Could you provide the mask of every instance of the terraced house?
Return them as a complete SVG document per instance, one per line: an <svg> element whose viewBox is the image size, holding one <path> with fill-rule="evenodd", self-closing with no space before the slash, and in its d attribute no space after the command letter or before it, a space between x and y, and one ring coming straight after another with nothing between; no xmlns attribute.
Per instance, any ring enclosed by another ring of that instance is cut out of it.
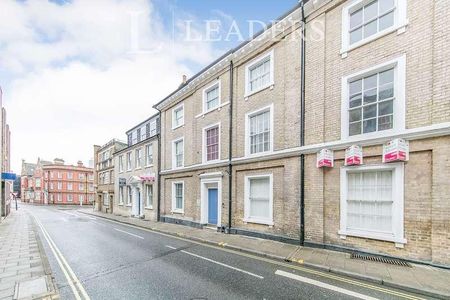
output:
<svg viewBox="0 0 450 300"><path fill-rule="evenodd" d="M450 3L446 1L366 0L308 1L289 12L275 25L227 53L185 82L175 91L154 106L161 114L161 221L212 228L307 245L352 251L357 250L442 265L450 265L450 205L448 201L450 168L448 154L450 147L450 87L447 79L450 55L447 50L450 42L445 34L450 28L444 17L450 13ZM323 157L327 153L325 166L317 161ZM393 156L389 149L397 151L398 156Z"/></svg>
<svg viewBox="0 0 450 300"><path fill-rule="evenodd" d="M97 210L109 213L113 213L113 204L115 200L114 185L115 180L114 167L114 159L113 154L128 146L127 144L121 141L113 139L102 146L94 145L94 160L95 164L94 175L94 184L96 187L97 196L96 206Z"/></svg>
<svg viewBox="0 0 450 300"><path fill-rule="evenodd" d="M115 214L130 216L152 220L158 220L158 193L159 151L158 141L160 124L159 123L159 114L156 114L126 132L127 136L127 147L124 148L114 153L115 193L115 198L113 210Z"/></svg>

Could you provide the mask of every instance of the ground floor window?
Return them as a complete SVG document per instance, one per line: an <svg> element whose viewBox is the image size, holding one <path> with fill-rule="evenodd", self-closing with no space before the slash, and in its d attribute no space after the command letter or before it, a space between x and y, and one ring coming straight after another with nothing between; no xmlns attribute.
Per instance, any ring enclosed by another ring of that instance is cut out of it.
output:
<svg viewBox="0 0 450 300"><path fill-rule="evenodd" d="M84 202L84 196L83 195L79 195L79 202L82 203Z"/></svg>
<svg viewBox="0 0 450 300"><path fill-rule="evenodd" d="M105 206L109 206L109 199L107 194L103 194L103 205Z"/></svg>
<svg viewBox="0 0 450 300"><path fill-rule="evenodd" d="M258 223L270 225L273 225L273 189L272 174L267 175L247 176L245 180L245 202L244 221L254 223Z"/></svg>
<svg viewBox="0 0 450 300"><path fill-rule="evenodd" d="M124 189L121 185L121 187L119 187L119 205L123 205L124 195Z"/></svg>
<svg viewBox="0 0 450 300"><path fill-rule="evenodd" d="M147 185L145 186L146 198L146 207L149 208L153 208L153 185Z"/></svg>
<svg viewBox="0 0 450 300"><path fill-rule="evenodd" d="M184 183L182 182L174 182L172 188L172 211L175 212L183 213L184 207Z"/></svg>
<svg viewBox="0 0 450 300"><path fill-rule="evenodd" d="M354 167L345 167L341 169L341 199L340 234L344 237L347 235L392 241L401 244L405 242L403 236L403 163L393 164Z"/></svg>
<svg viewBox="0 0 450 300"><path fill-rule="evenodd" d="M60 202L62 201L62 195L61 194L57 194L57 201Z"/></svg>
<svg viewBox="0 0 450 300"><path fill-rule="evenodd" d="M67 196L67 200L68 202L72 202L73 200L73 195L72 194L68 194Z"/></svg>
<svg viewBox="0 0 450 300"><path fill-rule="evenodd" d="M127 186L127 205L131 205L132 201L132 190L130 186Z"/></svg>

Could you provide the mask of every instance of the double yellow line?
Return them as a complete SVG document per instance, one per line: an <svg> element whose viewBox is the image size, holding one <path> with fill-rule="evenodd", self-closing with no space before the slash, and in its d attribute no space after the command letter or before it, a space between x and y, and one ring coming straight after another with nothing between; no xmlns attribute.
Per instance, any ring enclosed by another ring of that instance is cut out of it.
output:
<svg viewBox="0 0 450 300"><path fill-rule="evenodd" d="M32 215L42 232L60 267L63 272L64 276L65 276L74 295L77 300L90 300L90 298L79 280L68 263L44 227L40 221L36 216L32 214Z"/></svg>

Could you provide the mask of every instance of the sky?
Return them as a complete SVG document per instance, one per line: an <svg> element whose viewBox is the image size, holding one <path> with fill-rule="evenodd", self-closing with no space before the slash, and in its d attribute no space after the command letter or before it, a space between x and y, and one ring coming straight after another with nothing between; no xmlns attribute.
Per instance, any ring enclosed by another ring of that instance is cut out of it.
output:
<svg viewBox="0 0 450 300"><path fill-rule="evenodd" d="M174 90L181 82L182 75L191 76L225 52L262 28L261 22L270 22L283 14L297 4L296 0L52 0L0 0L0 85L3 91L3 104L7 111L7 118L12 134L12 170L20 174L22 158L29 162L36 162L38 157L47 160L62 158L70 165L82 160L86 165L93 156L93 144L103 145L113 138L125 140L125 131L157 112L151 107Z"/></svg>

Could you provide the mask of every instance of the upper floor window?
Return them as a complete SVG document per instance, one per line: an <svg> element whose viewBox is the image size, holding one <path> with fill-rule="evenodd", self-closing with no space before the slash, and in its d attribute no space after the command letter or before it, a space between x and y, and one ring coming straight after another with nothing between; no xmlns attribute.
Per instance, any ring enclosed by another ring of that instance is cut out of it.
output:
<svg viewBox="0 0 450 300"><path fill-rule="evenodd" d="M263 56L258 58L246 66L246 96L259 91L270 86L274 84L274 78L273 73L274 69L274 65L273 50Z"/></svg>
<svg viewBox="0 0 450 300"><path fill-rule="evenodd" d="M58 172L57 175L58 179L62 179L63 177L62 173L60 172Z"/></svg>
<svg viewBox="0 0 450 300"><path fill-rule="evenodd" d="M137 141L138 142L142 141L141 140L141 129L139 128L138 127L136 135Z"/></svg>
<svg viewBox="0 0 450 300"><path fill-rule="evenodd" d="M213 126L205 129L204 134L204 150L205 152L204 161L214 161L219 159L219 151L220 129L219 125L213 125Z"/></svg>
<svg viewBox="0 0 450 300"><path fill-rule="evenodd" d="M407 23L406 16L406 0L353 0L343 9L342 32L342 48L341 53L344 55L347 51L378 38L395 30L399 30L399 33L403 32Z"/></svg>
<svg viewBox="0 0 450 300"><path fill-rule="evenodd" d="M57 188L58 190L62 190L62 182L58 182L57 184Z"/></svg>
<svg viewBox="0 0 450 300"><path fill-rule="evenodd" d="M153 162L153 145L151 144L147 145L146 146L145 152L146 158L146 165L148 166L152 164Z"/></svg>
<svg viewBox="0 0 450 300"><path fill-rule="evenodd" d="M204 100L203 108L203 112L207 112L220 106L220 80L212 85L206 88L203 92L203 102Z"/></svg>
<svg viewBox="0 0 450 300"><path fill-rule="evenodd" d="M127 159L126 163L127 165L127 169L129 172L132 168L132 163L131 152L128 152L127 155Z"/></svg>
<svg viewBox="0 0 450 300"><path fill-rule="evenodd" d="M156 120L154 120L150 122L149 126L150 134L149 132L149 137L153 136L157 134L157 125Z"/></svg>
<svg viewBox="0 0 450 300"><path fill-rule="evenodd" d="M184 166L184 139L182 138L173 142L173 168L179 168Z"/></svg>
<svg viewBox="0 0 450 300"><path fill-rule="evenodd" d="M119 158L119 172L123 172L124 168L123 167L123 155L120 155Z"/></svg>
<svg viewBox="0 0 450 300"><path fill-rule="evenodd" d="M135 168L140 168L142 165L142 149L140 148L138 149L136 149L135 156Z"/></svg>
<svg viewBox="0 0 450 300"><path fill-rule="evenodd" d="M41 179L39 178L38 177L35 181L35 187L41 187Z"/></svg>
<svg viewBox="0 0 450 300"><path fill-rule="evenodd" d="M73 190L73 185L70 181L68 184L67 182L67 190Z"/></svg>
<svg viewBox="0 0 450 300"><path fill-rule="evenodd" d="M246 121L246 154L248 155L265 152L268 152L272 150L273 136L272 137L273 119L273 105L270 106L249 114L247 114Z"/></svg>
<svg viewBox="0 0 450 300"><path fill-rule="evenodd" d="M85 175L83 173L79 173L78 176L78 177L80 180L84 180L85 179Z"/></svg>
<svg viewBox="0 0 450 300"><path fill-rule="evenodd" d="M172 129L174 129L183 125L184 125L184 104L182 104L173 109L172 114Z"/></svg>
<svg viewBox="0 0 450 300"><path fill-rule="evenodd" d="M128 145L131 146L132 144L132 135L130 132L127 136L128 141Z"/></svg>
<svg viewBox="0 0 450 300"><path fill-rule="evenodd" d="M67 174L67 178L69 179L73 179L73 173L72 172L68 172Z"/></svg>
<svg viewBox="0 0 450 300"><path fill-rule="evenodd" d="M54 174L52 170L50 173L50 178L53 179L54 178Z"/></svg>
<svg viewBox="0 0 450 300"><path fill-rule="evenodd" d="M344 78L342 106L345 111L342 112L342 134L343 138L358 136L364 134L377 134L377 132L389 132L404 129L404 116L405 106L404 93L405 85L404 81L405 73L405 66L404 57L398 59L357 74L349 77Z"/></svg>

